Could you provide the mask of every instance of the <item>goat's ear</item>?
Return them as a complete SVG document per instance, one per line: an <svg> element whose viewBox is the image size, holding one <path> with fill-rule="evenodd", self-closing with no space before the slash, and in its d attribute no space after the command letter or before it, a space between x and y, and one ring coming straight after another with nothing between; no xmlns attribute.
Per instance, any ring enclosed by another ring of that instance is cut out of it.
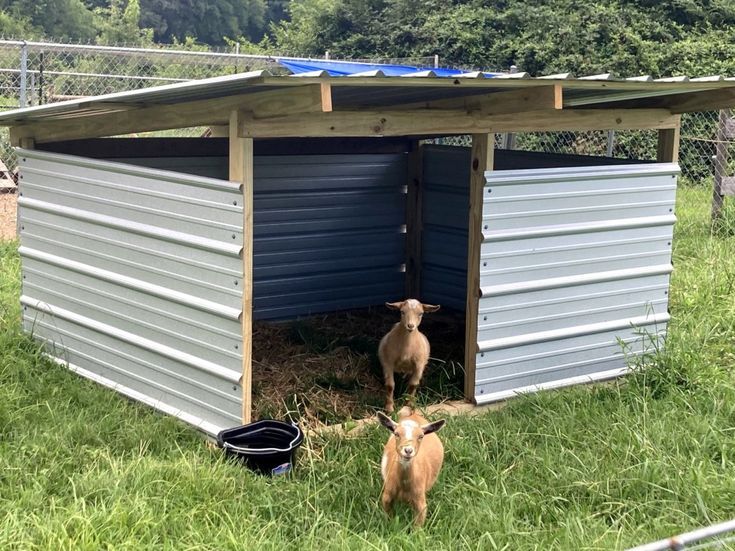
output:
<svg viewBox="0 0 735 551"><path fill-rule="evenodd" d="M397 425L392 419L382 412L378 410L377 415L380 424L392 432L394 432Z"/></svg>
<svg viewBox="0 0 735 551"><path fill-rule="evenodd" d="M422 304L422 307L425 313L430 313L438 311L440 309L440 305Z"/></svg>
<svg viewBox="0 0 735 551"><path fill-rule="evenodd" d="M399 302L395 302L391 303L387 302L385 304L386 307L392 310L400 310L402 307L404 303L403 301Z"/></svg>
<svg viewBox="0 0 735 551"><path fill-rule="evenodd" d="M442 428L446 424L446 420L443 419L430 423L421 427L421 429L425 435L431 433L436 432Z"/></svg>

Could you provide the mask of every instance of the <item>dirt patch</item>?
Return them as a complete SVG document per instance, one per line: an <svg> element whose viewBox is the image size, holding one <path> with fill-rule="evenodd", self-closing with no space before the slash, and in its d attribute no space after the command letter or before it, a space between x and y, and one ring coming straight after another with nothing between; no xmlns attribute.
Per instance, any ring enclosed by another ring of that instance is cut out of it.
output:
<svg viewBox="0 0 735 551"><path fill-rule="evenodd" d="M6 193L4 188L0 188L0 240L10 240L16 238L17 195L17 193Z"/></svg>
<svg viewBox="0 0 735 551"><path fill-rule="evenodd" d="M310 428L365 418L383 406L384 398L381 367L377 358L377 349L380 339L399 319L397 314L381 307L308 317L285 323L255 322L253 330L253 409L255 418L295 418ZM464 323L463 314L441 311L424 318L421 328L431 342L432 352L417 399L419 405L461 399L463 386ZM405 383L397 378L396 395L405 391Z"/></svg>

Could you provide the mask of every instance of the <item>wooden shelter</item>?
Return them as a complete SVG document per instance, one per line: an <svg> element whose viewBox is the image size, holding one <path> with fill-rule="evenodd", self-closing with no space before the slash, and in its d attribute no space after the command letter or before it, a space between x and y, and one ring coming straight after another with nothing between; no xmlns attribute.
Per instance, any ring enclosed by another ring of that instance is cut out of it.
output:
<svg viewBox="0 0 735 551"><path fill-rule="evenodd" d="M364 301L376 303L424 293L424 274L437 294L463 292L460 307L465 313L465 391L468 401L492 401L525 391L611 377L624 372L627 364L617 340L633 345L641 340L631 325L663 334L668 316L666 305L681 113L725 108L735 103L735 81L721 78L671 79L551 76L531 79L525 72L487 79L480 72L442 79L428 72L406 77L386 77L378 72L333 78L324 73L278 76L254 72L33 107L0 114L21 159L20 193L24 320L26 328L48 343L51 355L78 372L211 432L250 420L254 284L271 272L281 278L283 291L308 279L316 288L338 278L317 279L308 266L317 262L322 276L351 249L360 252L343 271L348 285L361 286L360 269L376 281ZM649 162L523 154L495 156L494 133L607 130L658 130L658 156ZM274 282L262 302L273 318L298 316L327 308L367 306L350 300L320 298L291 310L273 298L280 292ZM341 224L351 223L353 241L332 245L308 259L335 228L323 224L319 201L328 199ZM212 127L227 138L111 138L107 137L199 126ZM397 245L404 256L383 288L358 258L394 256ZM420 145L420 140L442 136L472 134L471 151ZM267 225L269 245L310 237L312 243L303 250L254 251ZM359 177L345 169L365 159L360 178L372 173L376 187L361 195L345 194ZM264 182L288 182L284 196L274 187L263 190L261 216L257 207L259 169ZM401 230L372 235L378 220ZM320 191L318 179L329 178L330 194ZM289 221L301 224L284 238ZM290 219L275 216L288 205Z"/></svg>

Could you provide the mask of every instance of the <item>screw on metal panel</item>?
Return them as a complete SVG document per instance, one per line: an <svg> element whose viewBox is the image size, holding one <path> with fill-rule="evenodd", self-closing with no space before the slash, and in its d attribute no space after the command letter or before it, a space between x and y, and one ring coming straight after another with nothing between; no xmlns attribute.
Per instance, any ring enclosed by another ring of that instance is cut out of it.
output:
<svg viewBox="0 0 735 551"><path fill-rule="evenodd" d="M238 390L238 387L233 385L232 389L236 391Z"/></svg>
<svg viewBox="0 0 735 551"><path fill-rule="evenodd" d="M479 354L482 356L480 357L484 357L484 353Z"/></svg>
<svg viewBox="0 0 735 551"><path fill-rule="evenodd" d="M491 193L492 191L492 189L488 188L488 193Z"/></svg>
<svg viewBox="0 0 735 551"><path fill-rule="evenodd" d="M233 205L237 206L235 205L237 205L237 201L233 201Z"/></svg>
<svg viewBox="0 0 735 551"><path fill-rule="evenodd" d="M234 347L235 349L239 349L239 345L237 344L235 344Z"/></svg>
<svg viewBox="0 0 735 551"><path fill-rule="evenodd" d="M487 266L487 262L483 262L483 267L486 267Z"/></svg>
<svg viewBox="0 0 735 551"><path fill-rule="evenodd" d="M487 316L484 316L483 319L485 321L487 321Z"/></svg>
<svg viewBox="0 0 735 551"><path fill-rule="evenodd" d="M232 239L236 239L236 235L234 234L232 234Z"/></svg>
<svg viewBox="0 0 735 551"><path fill-rule="evenodd" d="M238 281L236 279L234 282L234 285L238 286L236 285L238 285Z"/></svg>
<svg viewBox="0 0 735 551"><path fill-rule="evenodd" d="M488 225L485 225L484 228L485 229L487 230L488 229Z"/></svg>

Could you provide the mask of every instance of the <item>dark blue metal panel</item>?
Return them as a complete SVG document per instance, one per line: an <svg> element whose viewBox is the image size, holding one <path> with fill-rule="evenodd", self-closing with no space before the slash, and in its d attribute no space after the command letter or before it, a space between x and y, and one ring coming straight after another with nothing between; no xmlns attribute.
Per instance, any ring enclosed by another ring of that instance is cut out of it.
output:
<svg viewBox="0 0 735 551"><path fill-rule="evenodd" d="M426 302L440 304L461 310L465 310L466 292L469 188L470 176L470 150L466 148L436 145L425 145L423 151L423 173L422 177L423 195L423 214L421 297Z"/></svg>
<svg viewBox="0 0 735 551"><path fill-rule="evenodd" d="M363 307L401 298L404 292L405 230L405 191L407 167L405 154L363 154L359 155L262 156L254 158L254 312L256 319L278 319L336 310Z"/></svg>

